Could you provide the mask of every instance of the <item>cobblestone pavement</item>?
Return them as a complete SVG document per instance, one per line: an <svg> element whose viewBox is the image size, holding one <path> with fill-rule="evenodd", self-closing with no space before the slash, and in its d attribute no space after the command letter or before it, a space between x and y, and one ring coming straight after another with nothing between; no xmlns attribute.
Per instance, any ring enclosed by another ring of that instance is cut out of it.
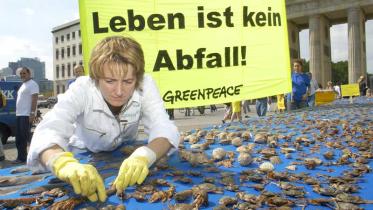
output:
<svg viewBox="0 0 373 210"><path fill-rule="evenodd" d="M224 113L224 105L217 105L217 111L211 113L209 108L210 107L206 106L205 115L200 115L196 108L194 111L194 115L190 116L184 116L184 110L180 110L178 109L174 111L175 119L174 121L180 131L187 131L196 128L203 128L211 125L222 124L221 120L223 119ZM15 145L15 141L14 137L10 137L7 144L3 146L6 160L0 162L0 169L7 167L12 165L11 161L16 159L17 151ZM251 117L257 117L255 110L255 105L251 105L251 111L248 116ZM146 139L145 133L140 132L139 139ZM48 110L43 108L42 113L45 114ZM267 112L268 115L275 113L273 112ZM273 103L271 107L275 106ZM142 131L142 128L139 129Z"/></svg>

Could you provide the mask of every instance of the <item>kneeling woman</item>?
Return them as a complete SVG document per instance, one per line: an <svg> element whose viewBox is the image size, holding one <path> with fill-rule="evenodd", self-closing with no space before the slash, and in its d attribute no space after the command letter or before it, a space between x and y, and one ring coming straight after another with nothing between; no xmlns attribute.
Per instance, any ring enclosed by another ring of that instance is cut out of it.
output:
<svg viewBox="0 0 373 210"><path fill-rule="evenodd" d="M35 170L50 170L60 179L69 183L73 186L75 193L88 197L92 201L106 201L106 196L104 183L97 171L92 165L79 163L72 153L77 149L85 149L93 152L112 151L126 141L132 141L136 140L140 119L144 125L149 141L147 146L141 147L134 151L132 155L123 161L118 174L113 184L118 192L123 191L127 186L142 183L148 174L148 168L158 159L167 153L170 153L177 149L179 142L179 134L177 128L169 119L155 83L149 75L144 75L144 56L140 45L132 39L118 36L104 38L95 47L92 52L89 64L89 76L79 77L59 99L54 108L45 115L43 120L35 129L28 156L27 164Z"/></svg>

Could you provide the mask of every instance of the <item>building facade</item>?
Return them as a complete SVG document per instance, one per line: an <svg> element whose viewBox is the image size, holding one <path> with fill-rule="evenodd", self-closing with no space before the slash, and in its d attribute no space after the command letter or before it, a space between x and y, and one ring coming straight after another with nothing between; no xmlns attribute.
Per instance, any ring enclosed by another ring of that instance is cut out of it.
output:
<svg viewBox="0 0 373 210"><path fill-rule="evenodd" d="M75 65L83 65L82 48L81 40L80 23L79 19L56 27L52 29L53 39L53 69L54 91L54 95L58 94L63 93L67 90L67 84L70 79L74 78L73 69Z"/></svg>
<svg viewBox="0 0 373 210"><path fill-rule="evenodd" d="M0 71L0 81L5 80L6 77L14 74L13 71L14 70L8 67L4 67L6 68L2 68Z"/></svg>

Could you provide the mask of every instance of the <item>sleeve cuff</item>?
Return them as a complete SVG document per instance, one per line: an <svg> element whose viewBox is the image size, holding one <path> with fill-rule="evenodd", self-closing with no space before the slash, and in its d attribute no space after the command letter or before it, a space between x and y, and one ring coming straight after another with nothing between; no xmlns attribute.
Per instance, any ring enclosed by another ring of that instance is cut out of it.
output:
<svg viewBox="0 0 373 210"><path fill-rule="evenodd" d="M148 160L148 167L149 167L155 162L157 157L156 158L156 153L151 149L145 146L142 146L137 149L132 153L131 157L141 157L139 156L146 157Z"/></svg>

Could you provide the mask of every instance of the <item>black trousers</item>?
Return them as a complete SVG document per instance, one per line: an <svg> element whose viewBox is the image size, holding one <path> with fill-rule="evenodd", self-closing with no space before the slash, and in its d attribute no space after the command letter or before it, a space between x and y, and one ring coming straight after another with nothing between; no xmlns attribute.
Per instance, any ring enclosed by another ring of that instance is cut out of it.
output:
<svg viewBox="0 0 373 210"><path fill-rule="evenodd" d="M167 113L168 113L169 117L170 120L174 120L174 109L166 109Z"/></svg>
<svg viewBox="0 0 373 210"><path fill-rule="evenodd" d="M30 142L31 130L31 126L29 120L29 116L17 116L16 119L16 146L18 153L17 160L24 161L26 161L27 157L27 143Z"/></svg>

